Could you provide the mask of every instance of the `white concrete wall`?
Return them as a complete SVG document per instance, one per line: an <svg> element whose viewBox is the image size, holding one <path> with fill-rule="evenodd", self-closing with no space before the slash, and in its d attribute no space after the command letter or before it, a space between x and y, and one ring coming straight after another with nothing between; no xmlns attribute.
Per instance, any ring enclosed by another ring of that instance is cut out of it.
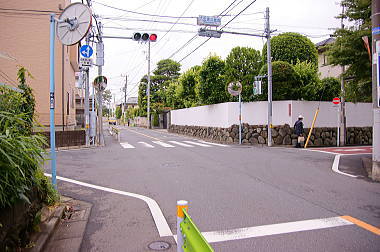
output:
<svg viewBox="0 0 380 252"><path fill-rule="evenodd" d="M239 103L235 102L228 102L219 104L209 105L171 111L171 124L178 125L187 125L213 127L219 127L226 128L234 124L238 124L239 108ZM309 101L273 101L273 125L279 125L288 124L292 127L300 114L304 116L305 127L310 127L316 110L318 106L319 102ZM346 108L347 126L352 127L354 126L359 127L372 126L373 121L370 103L360 103L356 104L350 103L346 103ZM268 103L264 101L256 102L242 103L242 122L252 125L265 125L267 122L267 115ZM337 109L331 102L321 102L319 114L315 126L318 127L336 127L338 118Z"/></svg>

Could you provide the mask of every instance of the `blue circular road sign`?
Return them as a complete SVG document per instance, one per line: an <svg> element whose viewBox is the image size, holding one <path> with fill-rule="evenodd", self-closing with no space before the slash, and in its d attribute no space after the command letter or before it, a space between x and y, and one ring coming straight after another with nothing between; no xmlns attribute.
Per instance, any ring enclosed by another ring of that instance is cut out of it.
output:
<svg viewBox="0 0 380 252"><path fill-rule="evenodd" d="M80 47L80 53L83 57L88 58L90 58L91 57L93 53L93 48L92 50L91 46L87 45L84 45Z"/></svg>

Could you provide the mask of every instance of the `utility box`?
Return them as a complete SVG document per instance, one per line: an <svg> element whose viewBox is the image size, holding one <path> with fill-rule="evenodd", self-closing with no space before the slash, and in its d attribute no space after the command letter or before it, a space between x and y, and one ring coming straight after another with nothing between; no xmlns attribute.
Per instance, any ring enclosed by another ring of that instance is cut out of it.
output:
<svg viewBox="0 0 380 252"><path fill-rule="evenodd" d="M97 118L96 111L90 111L90 121L89 136L91 137L95 137L96 135L96 124Z"/></svg>

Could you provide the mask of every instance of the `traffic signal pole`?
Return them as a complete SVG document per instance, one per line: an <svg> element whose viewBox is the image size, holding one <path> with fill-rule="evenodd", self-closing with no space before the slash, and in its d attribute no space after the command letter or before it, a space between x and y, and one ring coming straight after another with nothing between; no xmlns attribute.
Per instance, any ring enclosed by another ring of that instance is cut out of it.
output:
<svg viewBox="0 0 380 252"><path fill-rule="evenodd" d="M267 7L266 10L266 16L265 14L266 22L266 27L265 32L266 30L267 46L267 56L268 76L268 117L267 121L268 135L268 147L272 146L272 134L271 130L272 126L272 71L271 52L271 48L270 41L271 37L270 34L269 11L269 7Z"/></svg>
<svg viewBox="0 0 380 252"><path fill-rule="evenodd" d="M380 181L380 61L379 63L380 57L380 1L372 1L372 40L372 49L373 55L372 60L372 89L373 111L373 133L372 137L373 141L372 170L372 179Z"/></svg>
<svg viewBox="0 0 380 252"><path fill-rule="evenodd" d="M147 80L148 78L147 89L147 115L148 129L152 128L151 127L150 116L150 81L151 83L150 74L150 41L148 41L148 73Z"/></svg>

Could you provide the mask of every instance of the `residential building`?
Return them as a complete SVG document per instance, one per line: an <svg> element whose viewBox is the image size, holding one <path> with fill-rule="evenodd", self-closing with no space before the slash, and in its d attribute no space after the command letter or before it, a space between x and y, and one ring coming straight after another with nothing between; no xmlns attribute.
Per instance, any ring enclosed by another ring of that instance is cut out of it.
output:
<svg viewBox="0 0 380 252"><path fill-rule="evenodd" d="M19 0L17 1L1 1L0 20L1 25L0 42L0 54L8 57L0 57L0 82L8 83L16 87L17 83L16 73L19 65L24 66L34 77L27 80L27 84L33 89L36 100L36 113L38 122L44 126L50 126L49 74L50 20L49 12L55 12L57 17L70 2L65 0ZM58 130L64 128L72 128L76 125L75 110L75 72L79 71L78 61L79 57L78 52L78 45L70 46L64 46L56 37L55 48L55 123Z"/></svg>
<svg viewBox="0 0 380 252"><path fill-rule="evenodd" d="M342 73L342 69L341 66L335 66L330 64L328 55L327 54L327 49L328 51L327 45L329 45L335 42L335 38L329 38L327 39L322 41L315 44L316 47L318 51L318 68L320 75L321 78L330 77L334 77L339 78Z"/></svg>

